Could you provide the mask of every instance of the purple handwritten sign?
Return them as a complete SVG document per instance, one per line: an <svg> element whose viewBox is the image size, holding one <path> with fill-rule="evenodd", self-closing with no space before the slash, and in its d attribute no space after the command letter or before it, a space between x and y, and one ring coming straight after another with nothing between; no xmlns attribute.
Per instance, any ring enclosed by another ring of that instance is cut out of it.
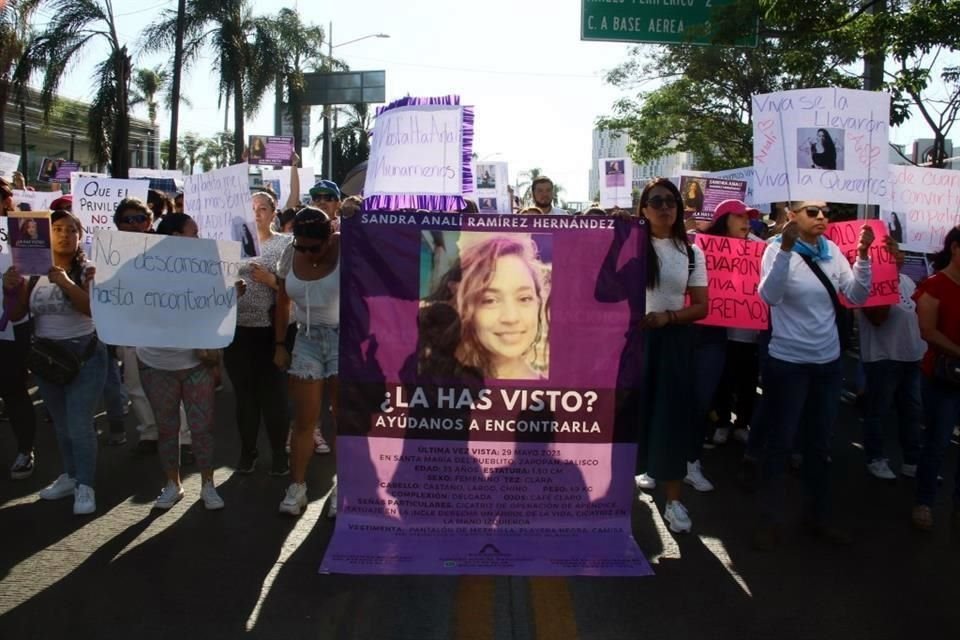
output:
<svg viewBox="0 0 960 640"><path fill-rule="evenodd" d="M643 270L644 227L612 219L368 212L343 221L340 360L341 408L338 415L339 510L335 531L321 566L321 572L396 574L603 575L646 575L652 572L630 533L642 340L637 325L644 311Z"/></svg>

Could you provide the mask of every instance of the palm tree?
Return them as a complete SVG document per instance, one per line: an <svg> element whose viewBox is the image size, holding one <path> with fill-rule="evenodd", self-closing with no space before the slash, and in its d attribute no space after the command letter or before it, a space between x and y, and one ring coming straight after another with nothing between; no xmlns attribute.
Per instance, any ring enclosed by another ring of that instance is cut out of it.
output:
<svg viewBox="0 0 960 640"><path fill-rule="evenodd" d="M264 17L254 17L248 0L185 0L183 12L167 10L162 14L161 19L148 27L144 34L146 53L164 50L176 42L178 19L182 21L184 38L183 62L176 71L187 67L195 61L204 49L210 49L214 56L214 67L219 75L219 94L222 99L231 99L234 107L233 159L239 162L244 146L244 119L255 113L268 87L275 80L274 68L281 56L273 39L269 20Z"/></svg>
<svg viewBox="0 0 960 640"><path fill-rule="evenodd" d="M44 72L41 100L45 121L49 121L57 90L71 63L79 58L82 51L89 43L100 42L106 43L107 55L95 68L94 79L95 92L89 109L88 128L92 157L98 163L110 162L112 176L122 178L128 177L130 160L129 149L129 86L131 71L131 60L127 47L120 42L111 0L48 0L47 5L53 16L43 32L34 40L28 53Z"/></svg>
<svg viewBox="0 0 960 640"><path fill-rule="evenodd" d="M181 151L181 155L178 159L178 163L182 171L188 175L192 175L202 148L203 148L203 141L196 134L188 132L180 142Z"/></svg>
<svg viewBox="0 0 960 640"><path fill-rule="evenodd" d="M12 92L20 109L26 108L22 103L25 96L26 82L19 83L17 78L32 75L32 60L26 57L32 35L29 22L40 0L9 0L4 4L0 2L0 150L6 150L5 128L6 110ZM24 169L26 172L26 148L20 150ZM26 124L21 122L22 127Z"/></svg>
<svg viewBox="0 0 960 640"><path fill-rule="evenodd" d="M137 68L133 78L133 90L130 97L130 107L145 104L148 113L148 117L152 127L156 127L158 111L157 95L169 84L170 74L161 66L156 66L152 69L144 68Z"/></svg>
<svg viewBox="0 0 960 640"><path fill-rule="evenodd" d="M326 61L322 53L324 34L322 27L305 24L301 21L298 12L284 7L269 22L273 38L282 57L275 62L276 74L276 103L278 108L284 103L282 98L285 88L287 97L286 108L291 120L296 149L299 154L304 144L302 121L305 85L304 67L332 66L334 61ZM343 66L339 61L335 61L338 65Z"/></svg>

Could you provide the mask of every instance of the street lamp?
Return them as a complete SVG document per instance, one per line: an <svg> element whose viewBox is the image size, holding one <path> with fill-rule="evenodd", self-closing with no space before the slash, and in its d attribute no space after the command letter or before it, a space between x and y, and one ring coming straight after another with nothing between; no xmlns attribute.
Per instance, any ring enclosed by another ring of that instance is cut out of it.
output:
<svg viewBox="0 0 960 640"><path fill-rule="evenodd" d="M327 167L326 178L332 180L333 163L332 154L332 141L331 112L330 105L324 105L323 116L323 130L325 163ZM330 22L328 32L328 65L332 72L333 53L333 49L371 38L389 38L389 34L381 33L369 34L344 42L335 45L332 38L333 30L332 22Z"/></svg>

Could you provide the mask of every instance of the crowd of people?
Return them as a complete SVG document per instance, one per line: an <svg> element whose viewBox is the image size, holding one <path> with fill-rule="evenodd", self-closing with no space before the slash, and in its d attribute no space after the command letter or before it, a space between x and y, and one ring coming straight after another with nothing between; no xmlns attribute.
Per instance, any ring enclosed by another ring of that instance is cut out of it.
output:
<svg viewBox="0 0 960 640"><path fill-rule="evenodd" d="M910 517L915 527L931 530L938 480L960 412L960 227L950 230L933 262L934 274L917 284L901 274L899 304L856 311L856 321L838 297L862 304L871 292L873 230L864 224L853 265L825 235L832 214L826 201L784 202L772 230L763 223L760 212L735 199L717 205L712 221L692 223L685 216L684 199L674 182L660 178L644 187L634 212L612 212L625 218L641 216L648 222L645 280L631 283L647 295L642 322L644 389L638 420L640 436L636 486L644 492L663 485L665 522L674 533L692 531L692 517L681 501L685 484L702 493L715 490L701 462L703 448L735 440L745 445L740 481L757 494L761 518L753 543L758 550L779 545L787 512L786 471L790 464L800 467L805 491L804 524L811 533L831 543L846 544L850 537L835 525L831 509L831 440L843 386L843 358L853 334L859 337L865 471L883 480L897 478L883 449L883 420L895 408L901 447L900 475L916 479L916 504ZM95 513L97 441L93 415L102 398L109 422L108 445L126 443L124 413L129 403L139 422L137 451L158 456L165 483L154 507L167 510L183 498L180 465L195 463L201 474L201 500L210 511L225 507L215 484L213 459L216 388L225 374L233 385L240 453L235 472L254 473L260 459L257 443L262 422L270 449L270 474L291 477L278 511L299 516L307 504L306 472L312 456L333 451L335 428L326 439L318 426L323 413L337 416L341 263L339 222L364 206L360 197L344 198L335 182L321 180L311 188L307 206L293 194L282 209L270 189L257 189L252 197L260 255L242 260L235 338L223 352L102 344L92 319L89 292L96 271L82 249L83 226L64 197L56 201L51 219L54 266L46 276L23 277L13 266L3 274L4 320L13 323L16 340L0 342L0 394L19 449L9 475L20 481L34 472L36 417L28 391L30 350L41 340L75 356L80 368L70 379L34 379L56 434L63 473L38 494L44 501L73 497L74 514ZM703 251L690 239L696 233L764 243L759 295L770 307L770 327L765 331L702 326L708 307L708 273ZM183 209L183 199L152 190L147 202L129 198L118 205L113 218L118 230L197 238L199 226ZM554 205L554 183L542 175L530 186L534 204L518 213L567 215ZM0 183L3 212L17 208L10 184ZM960 528L960 474L954 492L954 524ZM465 362L463 368L489 375L485 363ZM903 264L897 242L887 239L886 248ZM291 171L290 193L299 194L298 171ZM595 205L583 215L610 215ZM328 514L336 515L336 484Z"/></svg>

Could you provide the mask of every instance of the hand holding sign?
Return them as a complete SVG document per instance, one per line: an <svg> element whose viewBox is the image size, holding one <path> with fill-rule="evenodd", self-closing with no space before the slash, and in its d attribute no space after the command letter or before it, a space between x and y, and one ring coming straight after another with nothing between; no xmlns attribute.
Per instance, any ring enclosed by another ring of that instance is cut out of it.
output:
<svg viewBox="0 0 960 640"><path fill-rule="evenodd" d="M854 305L841 295L841 302L849 308L881 306L897 304L900 298L899 289L899 274L894 255L886 248L889 236L885 223L878 220L869 220L865 222L855 221L830 223L825 236L835 243L843 255L851 264L858 258L871 260L872 279L870 295L864 305ZM882 243L874 243L876 237L883 239Z"/></svg>
<svg viewBox="0 0 960 640"><path fill-rule="evenodd" d="M798 223L794 220L789 220L783 227L781 233L781 248L785 251L792 251L795 242L799 239L800 229Z"/></svg>
<svg viewBox="0 0 960 640"><path fill-rule="evenodd" d="M865 223L861 228L858 247L858 254L861 259L867 259L869 256L868 252L870 247L874 242L875 236L873 229Z"/></svg>

